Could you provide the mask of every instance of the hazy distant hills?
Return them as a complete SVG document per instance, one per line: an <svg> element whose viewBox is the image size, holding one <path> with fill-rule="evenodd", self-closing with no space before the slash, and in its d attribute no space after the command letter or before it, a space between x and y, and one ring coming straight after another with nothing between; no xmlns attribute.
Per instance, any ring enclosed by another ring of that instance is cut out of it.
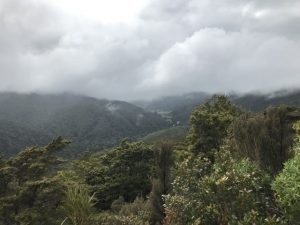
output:
<svg viewBox="0 0 300 225"><path fill-rule="evenodd" d="M183 107L192 105L196 105L202 102L208 97L209 97L209 94L202 92L192 92L194 93L183 94L185 95L171 96L167 96L155 99L151 101L142 101L144 100L132 102L134 103L133 104L137 105L147 110L151 111L170 112Z"/></svg>
<svg viewBox="0 0 300 225"><path fill-rule="evenodd" d="M300 91L289 92L285 92L283 91L281 92L277 92L266 95L260 94L250 94L242 96L231 96L232 100L238 105L242 106L245 109L251 111L260 111L271 105L279 105L283 104L293 106L300 106Z"/></svg>
<svg viewBox="0 0 300 225"><path fill-rule="evenodd" d="M169 117L173 124L177 124L178 120L182 126L188 124L189 118L194 108L198 105L202 104L211 95L201 92L198 93L194 93L177 96L165 97L157 99L152 101L144 102L140 101L135 103L148 110L159 112L162 112ZM246 110L253 111L260 111L271 105L277 105L284 104L294 106L300 106L300 91L288 92L281 91L283 92L277 92L270 94L265 95L261 94L235 95L230 96L233 102Z"/></svg>
<svg viewBox="0 0 300 225"><path fill-rule="evenodd" d="M0 93L0 151L6 155L14 154L22 148L27 146L47 144L53 137L61 135L74 141L71 147L70 154L75 154L86 150L93 151L98 150L115 145L124 138L134 139L142 137L152 132L168 127L170 125L159 114L152 112L148 112L141 108L129 103L120 101L99 100L94 98L70 95L66 94L58 95L46 95L30 94L26 95L11 93Z"/></svg>
<svg viewBox="0 0 300 225"><path fill-rule="evenodd" d="M145 137L143 140L150 142L164 138L179 139L185 136L190 115L196 106L203 103L209 95L202 92L197 93L192 93L179 96L166 97L151 101L140 101L133 104L121 101L113 101L66 94L54 95L25 94L5 93L0 93L0 152L7 156L14 154L26 146L41 145L47 144L53 138L57 136L63 136L72 140L73 143L68 151L72 156L85 151L95 151L116 145L124 138L134 140ZM247 110L254 111L260 111L270 105L274 105L285 104L289 105L300 106L300 91L291 93L277 93L270 95L243 95L245 96L232 95L231 98L235 103Z"/></svg>
<svg viewBox="0 0 300 225"><path fill-rule="evenodd" d="M195 92L176 96L168 96L152 100L153 101L137 101L132 103L144 108L146 110L151 111L158 112L170 121L174 125L178 125L177 122L178 120L182 124L187 124L191 113L196 106L203 103L210 95L206 93L202 92Z"/></svg>

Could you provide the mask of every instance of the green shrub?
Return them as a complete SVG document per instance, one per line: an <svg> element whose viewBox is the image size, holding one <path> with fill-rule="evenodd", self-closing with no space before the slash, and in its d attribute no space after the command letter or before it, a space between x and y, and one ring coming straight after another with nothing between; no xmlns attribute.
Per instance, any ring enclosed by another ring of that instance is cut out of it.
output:
<svg viewBox="0 0 300 225"><path fill-rule="evenodd" d="M272 186L276 193L277 201L284 211L286 216L290 221L291 223L296 224L300 224L300 166L300 142L294 147L295 153L295 157L284 164L284 168L282 172L278 175L272 185Z"/></svg>
<svg viewBox="0 0 300 225"><path fill-rule="evenodd" d="M173 192L165 197L166 202L165 206L167 214L165 220L165 224L173 225L212 224L250 224L244 221L251 221L254 225L257 221L264 222L270 220L276 221L278 218L269 213L269 208L272 204L269 196L270 190L270 177L263 172L254 164L247 160L238 161L233 159L228 152L222 151L216 157L216 163L212 164L209 160L204 158L188 159L179 167L176 178L173 183Z"/></svg>
<svg viewBox="0 0 300 225"><path fill-rule="evenodd" d="M105 212L101 213L97 216L95 220L95 224L102 225L149 225L150 214L149 210L149 206L147 201L140 197L137 197L134 202L130 203L125 203L117 213L115 212Z"/></svg>

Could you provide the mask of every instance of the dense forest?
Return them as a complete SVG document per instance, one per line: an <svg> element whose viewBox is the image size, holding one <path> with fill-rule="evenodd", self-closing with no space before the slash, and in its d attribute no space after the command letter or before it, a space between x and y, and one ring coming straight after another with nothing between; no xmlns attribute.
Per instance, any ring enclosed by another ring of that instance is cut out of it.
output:
<svg viewBox="0 0 300 225"><path fill-rule="evenodd" d="M53 137L62 136L73 141L64 153L70 157L88 151L92 152L102 150L117 145L122 139L127 138L134 140L142 137L152 132L160 130L169 126L168 122L156 113L146 111L141 108L126 102L120 101L112 101L68 94L51 95L31 94L0 93L0 150L6 156L10 156L18 152L24 147L46 145Z"/></svg>
<svg viewBox="0 0 300 225"><path fill-rule="evenodd" d="M33 146L43 146L50 142L54 137L62 136L73 142L61 153L69 158L88 152L96 152L116 146L122 139L126 138L131 141L136 141L140 140L146 143L150 143L164 139L168 139L174 141L182 141L188 133L190 116L196 106L203 104L210 95L202 92L196 92L178 96L163 97L150 101L138 101L131 103L120 101L115 101L68 94L43 94L28 94L6 93L0 93L0 150L6 158L19 152L22 148ZM300 92L295 92L287 93L281 92L265 95L251 94L253 95L229 95L231 101L243 109L255 112L259 112L271 105L276 106L276 105L285 104L292 106L300 106Z"/></svg>
<svg viewBox="0 0 300 225"><path fill-rule="evenodd" d="M268 105L262 110L248 111L246 107L235 104L236 100L222 95L214 95L207 99L193 109L189 121L189 127L183 127L187 132L172 127L177 136L173 136L164 130L145 138L146 142L123 139L118 146L102 151L84 154L74 159L67 158L63 151L73 151L67 147L73 144L66 136L56 138L47 145L28 147L8 157L0 157L0 225L7 225L180 225L246 225L254 224L271 225L275 224L284 225L300 224L300 109L293 105ZM153 131L166 127L165 122L157 113L150 113L148 119L157 119L152 128ZM72 127L79 137L87 131L78 131L76 127ZM66 117L61 117L57 124L65 122ZM99 119L90 114L88 119L95 120ZM20 135L15 135L20 139L24 131L20 129ZM31 132L37 139L40 133ZM76 107L69 111L76 114ZM88 100L86 104L94 104L92 100ZM74 116L79 123L82 118ZM136 107L141 112L148 113L142 109ZM106 106L113 103L105 102ZM88 110L82 105L82 110ZM29 129L24 123L24 129Z"/></svg>

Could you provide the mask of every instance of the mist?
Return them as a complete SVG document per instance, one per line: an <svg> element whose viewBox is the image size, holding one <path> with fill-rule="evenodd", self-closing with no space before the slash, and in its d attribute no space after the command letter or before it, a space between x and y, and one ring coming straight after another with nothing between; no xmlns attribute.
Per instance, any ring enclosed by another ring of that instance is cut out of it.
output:
<svg viewBox="0 0 300 225"><path fill-rule="evenodd" d="M178 95L191 92L224 93L236 92L240 94L254 92L267 93L283 89L290 90L300 88L300 66L298 58L300 50L300 2L291 0L287 2L280 1L256 0L251 1L225 0L214 1L178 0L174 1L164 0L143 1L142 5L136 6L134 2L128 2L128 8L135 8L129 21L117 15L105 18L87 17L88 11L83 14L78 14L78 9L63 10L64 5L54 4L49 0L38 1L30 0L0 0L0 91L27 93L70 93L101 98L128 100L157 98L161 96ZM88 0L86 9L108 7ZM124 13L130 9L124 8Z"/></svg>

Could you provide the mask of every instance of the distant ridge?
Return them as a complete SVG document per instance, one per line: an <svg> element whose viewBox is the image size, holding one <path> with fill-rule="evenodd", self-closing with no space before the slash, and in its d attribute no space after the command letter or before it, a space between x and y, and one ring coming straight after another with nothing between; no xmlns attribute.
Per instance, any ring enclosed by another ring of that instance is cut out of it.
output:
<svg viewBox="0 0 300 225"><path fill-rule="evenodd" d="M198 105L202 104L205 100L211 96L210 94L202 92L194 92L192 93L183 95L167 97L163 97L152 101L145 102L139 102L139 105L147 109L158 112L163 112L167 111L169 117L173 122L174 125L179 121L181 125L188 125L190 116L194 108ZM267 94L263 94L255 93L242 95L234 94L229 95L229 96L233 102L246 110L253 111L260 111L271 105L277 105L284 104L294 106L300 106L300 90L279 90L281 91L272 92Z"/></svg>
<svg viewBox="0 0 300 225"><path fill-rule="evenodd" d="M241 106L246 109L252 111L260 111L271 105L278 105L283 104L293 106L300 106L300 90L290 91L285 90L287 91L279 91L267 94L249 94L241 96L231 96L232 99L234 103Z"/></svg>
<svg viewBox="0 0 300 225"><path fill-rule="evenodd" d="M77 96L69 94L45 95L33 94L0 93L0 151L7 156L14 154L22 148L28 146L45 144L53 138L57 136L63 136L72 140L73 142L69 150L70 155L78 154L85 151L96 151L116 145L124 138L134 139L145 136L149 133L168 127L170 125L158 114L153 112L149 112L135 105L122 101L113 101L82 96Z"/></svg>

